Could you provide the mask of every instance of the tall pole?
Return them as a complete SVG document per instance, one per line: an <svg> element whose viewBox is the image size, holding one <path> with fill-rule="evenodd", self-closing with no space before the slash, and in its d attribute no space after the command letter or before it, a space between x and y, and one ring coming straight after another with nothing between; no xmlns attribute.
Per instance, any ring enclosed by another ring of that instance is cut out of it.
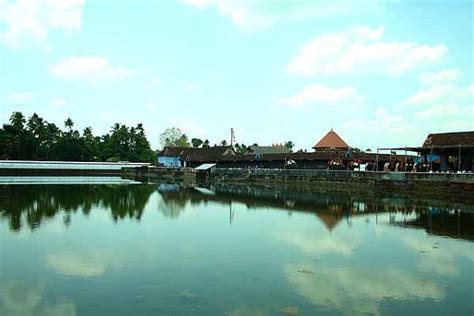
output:
<svg viewBox="0 0 474 316"><path fill-rule="evenodd" d="M404 169L405 173L407 170L407 146L405 146L405 169L404 167L405 171Z"/></svg>
<svg viewBox="0 0 474 316"><path fill-rule="evenodd" d="M231 147L233 147L235 135L234 137L234 131L232 127L231 129L231 134L230 143Z"/></svg>
<svg viewBox="0 0 474 316"><path fill-rule="evenodd" d="M433 146L431 146L430 157L430 171L434 170L432 169L433 159Z"/></svg>
<svg viewBox="0 0 474 316"><path fill-rule="evenodd" d="M379 148L377 147L376 162L375 167L375 171L378 171L378 167L379 155Z"/></svg>
<svg viewBox="0 0 474 316"><path fill-rule="evenodd" d="M458 158L458 173L461 169L461 145L459 145Z"/></svg>

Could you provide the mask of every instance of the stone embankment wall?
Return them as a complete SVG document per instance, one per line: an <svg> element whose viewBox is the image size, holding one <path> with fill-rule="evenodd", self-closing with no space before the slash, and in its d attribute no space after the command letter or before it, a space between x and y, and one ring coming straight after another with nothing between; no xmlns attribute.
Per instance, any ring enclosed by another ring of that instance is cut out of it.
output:
<svg viewBox="0 0 474 316"><path fill-rule="evenodd" d="M377 182L381 181L402 182L442 182L457 183L474 184L474 173L423 173L401 172L373 172L340 170L315 170L307 169L303 170L287 169L231 169L222 168L215 169L210 173L209 178L240 179L267 180L296 181L333 181L337 182L341 181L348 182Z"/></svg>
<svg viewBox="0 0 474 316"><path fill-rule="evenodd" d="M324 170L293 170L271 169L215 169L207 176L207 180L211 182L243 182L266 183L280 183L300 185L313 185L322 188L341 190L364 190L397 191L406 193L437 194L441 193L454 195L462 197L466 194L474 195L474 174L421 173L397 172L371 172Z"/></svg>
<svg viewBox="0 0 474 316"><path fill-rule="evenodd" d="M121 174L126 177L131 178L138 180L145 181L153 181L176 182L180 182L193 183L196 179L196 175L192 169L184 168L174 168L152 167L140 167L138 168L122 168Z"/></svg>

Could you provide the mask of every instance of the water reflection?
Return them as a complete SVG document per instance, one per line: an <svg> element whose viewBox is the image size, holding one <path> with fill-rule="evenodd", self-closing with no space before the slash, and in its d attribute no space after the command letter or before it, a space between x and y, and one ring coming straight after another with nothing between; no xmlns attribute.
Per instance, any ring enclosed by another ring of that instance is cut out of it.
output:
<svg viewBox="0 0 474 316"><path fill-rule="evenodd" d="M0 229L0 315L80 314L149 315L240 315L393 314L469 314L474 308L472 302L474 254L474 218L472 206L443 201L411 199L362 193L323 192L301 188L231 185L202 188L186 187L170 184L129 186L87 185L0 186L1 225L27 234L13 233L7 229Z"/></svg>
<svg viewBox="0 0 474 316"><path fill-rule="evenodd" d="M442 200L405 199L394 197L365 196L352 193L311 191L305 190L288 190L279 188L260 186L244 186L238 185L214 186L210 189L205 189L213 194L203 193L203 188L182 188L175 184L160 185L157 189L162 198L159 205L159 210L167 217L176 218L183 212L187 205L206 205L212 203L229 206L233 203L240 203L245 205L247 209L252 210L271 208L285 209L291 212L312 212L324 225L331 232L340 222L345 221L350 225L354 217L370 214L374 214L374 220L378 221L378 215L388 213L389 223L395 226L425 229L428 233L455 238L474 240L474 209L469 205L447 203Z"/></svg>
<svg viewBox="0 0 474 316"><path fill-rule="evenodd" d="M44 284L37 284L33 286L16 281L8 281L0 286L0 315L27 315L71 316L76 315L76 305L71 300L56 296L54 301L48 296L47 298L45 293L46 287Z"/></svg>
<svg viewBox="0 0 474 316"><path fill-rule="evenodd" d="M144 208L147 204L150 196L155 190L155 186L139 186L109 185L0 185L0 215L8 220L11 231L18 231L25 225L32 230L39 227L45 219L54 218L58 213L63 215L64 226L68 226L71 222L71 213L81 212L87 216L93 208L100 207L110 211L114 221L125 218L132 218L140 220Z"/></svg>
<svg viewBox="0 0 474 316"><path fill-rule="evenodd" d="M420 301L428 299L438 301L444 298L445 294L441 285L433 281L420 278L417 273L391 267L374 270L357 268L351 269L344 267L329 267L312 265L308 266L315 272L309 275L298 272L303 268L308 268L307 264L297 265L290 264L286 268L287 279L296 288L299 293L316 305L329 307L340 311L344 314L364 314L377 315L381 313L379 305L386 301Z"/></svg>
<svg viewBox="0 0 474 316"><path fill-rule="evenodd" d="M231 224L234 216L232 205L237 203L245 205L248 210L275 208L287 210L290 217L293 212L312 212L329 231L333 231L343 220L350 225L354 217L366 214L375 214L374 218L376 222L381 214L387 213L391 224L396 226L423 229L432 234L470 240L474 240L474 211L470 206L447 204L442 201L407 199L387 197L367 196L337 192L325 192L302 190L288 190L279 188L260 186L242 186L238 185L214 186L210 188L183 188L176 184L161 184L157 185L135 185L131 186L115 185L24 185L0 185L0 215L9 221L10 229L18 232L24 224L31 229L39 227L45 219L53 218L60 213L65 227L71 224L71 213L81 212L87 216L96 206L109 210L114 221L126 218L140 219L152 193L158 191L161 198L158 202L158 211L168 218L178 218L187 206L207 205L209 203L215 203L229 207L229 215Z"/></svg>

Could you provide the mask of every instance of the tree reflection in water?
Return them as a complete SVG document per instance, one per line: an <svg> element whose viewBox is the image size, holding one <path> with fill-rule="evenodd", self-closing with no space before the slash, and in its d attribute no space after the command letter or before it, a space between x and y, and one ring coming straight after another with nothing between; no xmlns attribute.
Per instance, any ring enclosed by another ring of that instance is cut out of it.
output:
<svg viewBox="0 0 474 316"><path fill-rule="evenodd" d="M160 184L156 185L0 185L0 216L8 220L11 230L18 231L24 226L33 230L41 225L44 220L61 214L65 226L69 226L72 220L71 214L78 212L88 215L94 207L109 210L114 221L126 218L140 219L152 193L156 190L160 196L157 207L165 217L173 219L178 218L188 205L193 206L201 205L205 207L210 202L230 206L235 202L246 205L248 210L256 210L269 207L294 212L310 212L331 231L344 220L350 225L354 217L362 215L373 214L376 222L378 218L377 214L388 213L392 226L424 228L428 233L464 239L474 240L474 211L466 205L429 200L422 200L414 198L401 198L394 196L379 196L372 194L334 192L309 190L308 188L288 188L265 186L231 185L227 184L214 186L209 189L199 188L184 188L174 184Z"/></svg>
<svg viewBox="0 0 474 316"><path fill-rule="evenodd" d="M62 212L65 226L71 224L71 214L80 211L87 216L93 208L99 207L110 211L114 221L127 218L141 219L144 208L147 204L150 196L156 189L151 185L110 185L1 185L0 190L0 213L1 217L8 219L11 231L18 231L25 225L33 230L39 227L45 219L52 218Z"/></svg>

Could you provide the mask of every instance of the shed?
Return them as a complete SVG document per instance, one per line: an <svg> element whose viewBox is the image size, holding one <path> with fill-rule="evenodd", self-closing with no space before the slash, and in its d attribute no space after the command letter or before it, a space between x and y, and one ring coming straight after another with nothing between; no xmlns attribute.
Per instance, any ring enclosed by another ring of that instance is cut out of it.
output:
<svg viewBox="0 0 474 316"><path fill-rule="evenodd" d="M216 163L204 163L194 169L198 172L208 172L212 170L212 169L216 167Z"/></svg>

